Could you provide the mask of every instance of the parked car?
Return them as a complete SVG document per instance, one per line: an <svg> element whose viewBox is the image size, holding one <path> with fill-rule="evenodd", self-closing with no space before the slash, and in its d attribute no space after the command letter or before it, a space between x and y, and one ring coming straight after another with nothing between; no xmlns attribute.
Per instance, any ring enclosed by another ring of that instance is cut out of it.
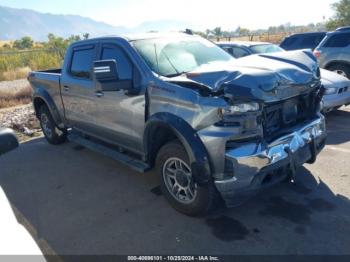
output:
<svg viewBox="0 0 350 262"><path fill-rule="evenodd" d="M2 187L0 185L0 232L1 230L0 239L0 256L19 255L37 255L36 261L46 261L41 251L34 240L25 228L18 222L14 213L12 209L9 201ZM0 128L0 158L4 154L18 147L19 144L16 136L12 129L4 128Z"/></svg>
<svg viewBox="0 0 350 262"><path fill-rule="evenodd" d="M106 37L75 42L67 49L63 69L31 72L28 77L34 92L34 108L48 143L57 144L63 143L66 138L109 156L141 172L156 167L163 194L174 208L188 215L204 214L214 206L219 192L228 207L236 205L260 189L284 180L295 178L296 168L306 162L313 163L326 142L325 119L319 112L322 94L319 72L315 57L309 52L303 51L279 53L268 57L252 56L236 60L213 43L200 37L183 34L148 34L128 37Z"/></svg>
<svg viewBox="0 0 350 262"><path fill-rule="evenodd" d="M323 97L323 112L325 113L331 111L340 107L344 105L350 105L350 80L338 74L325 69L321 69L321 82L325 89L325 93ZM234 42L218 42L217 44L226 51L230 54L236 58L240 58L239 54L240 55L247 55L268 53L281 52L285 51L280 47L276 45L270 43L260 42L246 42L236 41Z"/></svg>
<svg viewBox="0 0 350 262"><path fill-rule="evenodd" d="M6 128L0 128L0 156L14 149L19 146L17 138L13 130Z"/></svg>
<svg viewBox="0 0 350 262"><path fill-rule="evenodd" d="M317 47L314 52L314 55L317 57L320 67L333 71L341 75L350 79L350 27L345 27L335 30L337 31L327 33L326 37L322 41Z"/></svg>
<svg viewBox="0 0 350 262"><path fill-rule="evenodd" d="M314 50L324 38L325 37L327 33L325 32L313 32L309 33L300 33L285 37L283 41L281 42L280 47L288 51L294 50L309 49Z"/></svg>
<svg viewBox="0 0 350 262"><path fill-rule="evenodd" d="M271 43L265 42L242 41L241 41L234 41L230 42L217 42L216 44L227 52L235 58L240 58L251 55L255 54L272 53L281 52L285 51L285 50L277 45Z"/></svg>

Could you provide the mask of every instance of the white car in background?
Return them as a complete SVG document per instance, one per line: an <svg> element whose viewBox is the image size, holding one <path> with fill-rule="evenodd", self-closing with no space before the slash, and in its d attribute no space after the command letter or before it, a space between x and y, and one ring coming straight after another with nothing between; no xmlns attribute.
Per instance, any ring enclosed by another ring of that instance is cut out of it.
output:
<svg viewBox="0 0 350 262"><path fill-rule="evenodd" d="M24 261L28 260L35 261L46 261L40 249L25 227L18 222L5 193L2 187L0 185L0 252L0 256L19 255L24 257L18 257L12 259L7 256L7 260L20 261ZM16 136L12 130L4 128L0 128L0 156L14 149L19 146ZM22 255L35 255L34 259L26 257Z"/></svg>
<svg viewBox="0 0 350 262"><path fill-rule="evenodd" d="M338 74L334 72L323 69L319 69L321 70L321 81L325 89L325 93L323 99L323 112L326 113L333 110L337 109L342 106L345 105L345 106L350 104L350 80L345 77ZM217 42L216 44L222 48L235 58L239 58L244 57L249 55L258 54L278 52L287 52L279 46L271 43L263 42L254 42L236 41L234 42Z"/></svg>

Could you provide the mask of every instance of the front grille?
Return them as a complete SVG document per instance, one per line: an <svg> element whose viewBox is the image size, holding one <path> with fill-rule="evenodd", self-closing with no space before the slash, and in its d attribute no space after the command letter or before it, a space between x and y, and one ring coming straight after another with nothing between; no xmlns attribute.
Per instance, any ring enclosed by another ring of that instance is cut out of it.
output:
<svg viewBox="0 0 350 262"><path fill-rule="evenodd" d="M281 135L288 129L298 124L302 123L315 117L318 109L319 103L321 100L322 96L318 90L316 90L310 93L302 95L285 100L273 103L266 104L264 108L263 116L263 120L264 136L267 140L272 140Z"/></svg>

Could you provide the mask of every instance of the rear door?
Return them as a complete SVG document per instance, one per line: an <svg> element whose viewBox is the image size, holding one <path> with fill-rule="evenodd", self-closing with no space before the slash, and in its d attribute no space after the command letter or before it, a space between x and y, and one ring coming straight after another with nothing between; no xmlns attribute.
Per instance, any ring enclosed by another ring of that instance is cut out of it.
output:
<svg viewBox="0 0 350 262"><path fill-rule="evenodd" d="M144 93L136 94L132 94L125 90L122 89L118 91L104 91L102 96L98 97L96 101L97 110L96 121L99 137L111 143L120 145L133 151L142 152L142 139L141 135L144 128L145 118L145 100ZM101 42L99 60L108 60L113 59L116 61L119 81L115 84L121 87L127 85L134 85L135 79L139 72L129 55L126 48L116 43Z"/></svg>
<svg viewBox="0 0 350 262"><path fill-rule="evenodd" d="M95 131L95 117L96 112L95 95L95 83L92 74L93 61L96 60L97 52L97 43L90 43L92 44L81 45L74 47L65 65L65 71L62 75L61 86L63 103L65 108L65 116L70 125L75 128L90 133Z"/></svg>

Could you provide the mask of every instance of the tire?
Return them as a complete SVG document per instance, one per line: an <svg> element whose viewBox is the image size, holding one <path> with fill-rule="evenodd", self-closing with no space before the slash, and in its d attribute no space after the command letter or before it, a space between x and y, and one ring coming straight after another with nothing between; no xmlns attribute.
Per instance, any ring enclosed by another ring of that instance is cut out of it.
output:
<svg viewBox="0 0 350 262"><path fill-rule="evenodd" d="M206 215L213 207L218 194L214 186L213 182L210 182L206 185L198 186L193 180L191 172L188 154L180 142L176 141L173 141L166 144L159 150L156 161L158 175L160 180L161 190L171 206L181 213L191 216ZM175 189L171 192L171 188Z"/></svg>
<svg viewBox="0 0 350 262"><path fill-rule="evenodd" d="M67 137L67 130L65 129L63 130L58 128L52 117L50 112L47 106L45 105L44 105L40 107L39 111L39 115L40 125L44 135L47 141L51 144L56 145L61 144L65 142Z"/></svg>
<svg viewBox="0 0 350 262"><path fill-rule="evenodd" d="M348 78L349 80L350 78L350 66L342 64L336 64L331 66L327 69L329 70L335 72Z"/></svg>

